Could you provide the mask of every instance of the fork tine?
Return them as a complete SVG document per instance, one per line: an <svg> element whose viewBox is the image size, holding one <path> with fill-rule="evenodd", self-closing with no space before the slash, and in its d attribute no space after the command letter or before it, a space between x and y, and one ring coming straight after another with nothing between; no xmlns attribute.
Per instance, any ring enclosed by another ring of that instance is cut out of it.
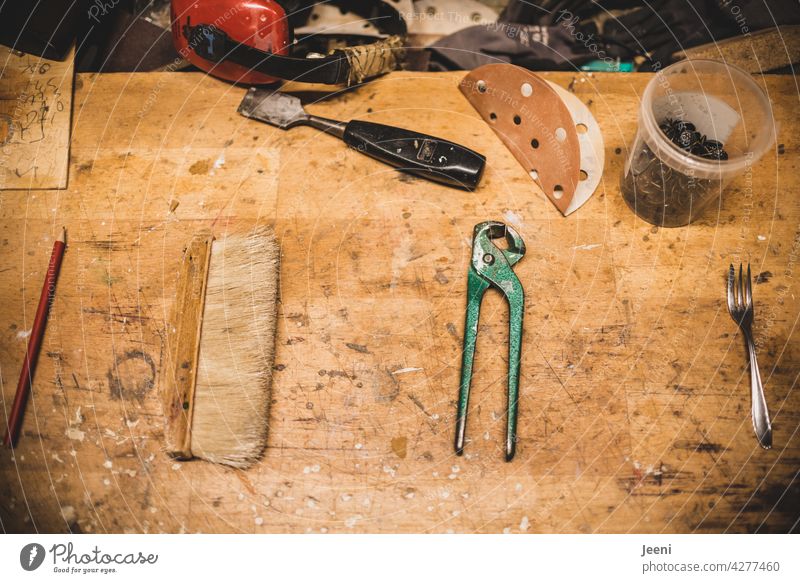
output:
<svg viewBox="0 0 800 583"><path fill-rule="evenodd" d="M736 307L735 303L734 290L734 281L735 273L733 264L731 262L729 269L727 281L727 300L729 312L733 317Z"/></svg>
<svg viewBox="0 0 800 583"><path fill-rule="evenodd" d="M737 305L740 309L744 307L743 288L743 272L742 265L740 262L739 271L738 283L737 292Z"/></svg>
<svg viewBox="0 0 800 583"><path fill-rule="evenodd" d="M751 272L751 268L749 262L748 264L747 273L747 277L745 291L745 295L746 307L752 307L752 291Z"/></svg>

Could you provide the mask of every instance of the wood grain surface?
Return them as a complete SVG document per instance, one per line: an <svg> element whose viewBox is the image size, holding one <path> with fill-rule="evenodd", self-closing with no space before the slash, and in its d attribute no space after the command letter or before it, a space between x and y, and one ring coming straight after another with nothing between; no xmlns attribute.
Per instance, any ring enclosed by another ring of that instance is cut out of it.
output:
<svg viewBox="0 0 800 583"><path fill-rule="evenodd" d="M235 114L244 90L198 74L79 75L76 79L69 189L62 191L7 191L0 193L2 263L0 273L0 375L4 408L9 408L52 239L65 224L69 242L19 447L0 453L0 523L6 532L780 532L798 529L800 446L799 342L800 202L798 195L797 89L791 77L760 77L773 103L779 129L777 145L701 221L687 228L658 229L633 216L618 192L619 175L636 127L638 97L651 77L643 74L546 75L584 100L604 130L606 175L593 198L569 219L561 216L456 88L461 74L396 73L309 108L319 115L400 125L447 138L487 154L487 169L480 189L471 194L402 175L307 127L281 132ZM166 321L173 303L182 248L200 228L212 228L216 237L273 223L282 248L281 296L269 445L262 463L242 472L200 461L174 462L163 453L163 417L159 393L165 366ZM520 441L513 463L503 462L507 310L498 294L488 293L482 311L465 457L454 456L453 443L471 232L475 223L493 218L518 228L529 251L516 267L527 297L521 374ZM762 451L752 435L746 348L724 305L725 275L729 262L750 261L757 279L754 291L760 364L774 427L774 450Z"/></svg>
<svg viewBox="0 0 800 583"><path fill-rule="evenodd" d="M46 189L65 188L67 184L70 140L70 119L73 89L74 47L65 61L54 61L16 52L0 44L0 189Z"/></svg>

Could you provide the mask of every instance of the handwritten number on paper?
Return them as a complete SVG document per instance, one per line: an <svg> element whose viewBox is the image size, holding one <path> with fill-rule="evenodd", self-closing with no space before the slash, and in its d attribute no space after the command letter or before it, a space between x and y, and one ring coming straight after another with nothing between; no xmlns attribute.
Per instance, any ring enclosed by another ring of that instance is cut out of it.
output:
<svg viewBox="0 0 800 583"><path fill-rule="evenodd" d="M48 138L48 134L56 125L57 121L61 121L60 114L64 114L66 107L60 86L61 76L52 70L52 64L27 56L19 65L23 79L18 93L7 121L9 128L5 142L0 147L12 147L16 144L22 146L35 144ZM36 179L41 168L27 156L12 156L17 159L12 171L19 179L31 174Z"/></svg>

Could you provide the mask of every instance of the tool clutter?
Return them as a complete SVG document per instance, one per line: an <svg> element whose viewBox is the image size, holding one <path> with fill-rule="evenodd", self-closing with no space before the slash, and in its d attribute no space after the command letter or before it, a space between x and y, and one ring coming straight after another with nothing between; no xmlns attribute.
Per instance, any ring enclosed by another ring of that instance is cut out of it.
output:
<svg viewBox="0 0 800 583"><path fill-rule="evenodd" d="M600 182L604 159L602 134L590 111L577 97L529 72L511 65L490 65L473 71L460 84L461 91L494 130L562 214L569 215L587 202ZM341 122L308 114L297 96L278 91L252 87L245 95L238 109L240 115L286 130L301 125L309 126L339 138L355 149L404 172L446 185L471 190L477 188L485 166L484 156L464 146L414 131L363 121ZM525 245L519 234L512 227L496 221L486 221L475 225L471 262L469 272L461 381L458 402L455 444L456 454L462 455L466 444L466 426L481 300L490 287L500 290L510 305L507 421L504 458L510 462L515 455L517 440L517 418L524 304L524 290L512 268L525 254ZM505 238L509 248L500 249L492 241Z"/></svg>
<svg viewBox="0 0 800 583"><path fill-rule="evenodd" d="M272 231L263 228L216 242L211 233L198 233L186 246L177 283L177 292L168 332L168 367L161 376L166 429L165 448L167 455L180 459L201 458L239 468L248 468L257 461L267 443L270 388L275 347L276 312L280 253ZM589 109L572 93L524 69L509 65L488 65L472 71L458 84L461 92L562 215L569 216L588 202L603 177L604 155L603 134ZM245 94L238 111L245 117L285 130L304 124L339 138L356 150L405 172L443 185L469 190L479 189L487 158L470 148L419 132L360 120L342 122L308 114L297 96L269 89L250 88ZM499 291L509 304L507 393L507 426L504 444L505 459L510 462L516 453L524 310L524 286L512 269L525 256L525 243L513 226L476 216L467 276L467 294L461 373L456 412L455 452L462 455L467 443L466 429L482 298L491 287ZM747 339L752 377L753 423L760 444L767 449L772 444L772 429L752 343L753 304L749 279L735 287L732 266L727 291L729 310ZM683 147L681 133L691 128L671 111L662 111L661 130L689 160L696 155L709 163L715 142L711 137ZM193 52L217 58L216 45L234 35L203 24L203 17L189 8L185 23L175 29L188 38L208 40L206 50L191 44ZM246 68L258 54L234 51L233 65ZM335 67L354 62L340 55L325 66ZM726 155L713 154L715 164L727 164ZM330 80L350 79L351 74L337 73ZM504 239L505 249L495 244ZM636 183L631 186L635 201Z"/></svg>

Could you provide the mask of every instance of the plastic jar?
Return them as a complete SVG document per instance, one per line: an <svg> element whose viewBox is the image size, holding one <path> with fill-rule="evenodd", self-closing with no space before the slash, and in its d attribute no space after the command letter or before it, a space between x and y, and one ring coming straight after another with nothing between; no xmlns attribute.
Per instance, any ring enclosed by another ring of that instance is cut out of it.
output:
<svg viewBox="0 0 800 583"><path fill-rule="evenodd" d="M622 196L630 208L641 218L655 225L671 227L686 225L698 218L704 209L719 199L726 185L734 178L746 172L759 160L775 139L776 129L769 100L762 89L748 73L736 67L712 60L692 59L676 63L660 71L647 85L640 104L638 130L624 168L621 183ZM727 160L710 160L690 153L672 142L659 126L668 120L692 123L699 133L720 143L727 155Z"/></svg>

